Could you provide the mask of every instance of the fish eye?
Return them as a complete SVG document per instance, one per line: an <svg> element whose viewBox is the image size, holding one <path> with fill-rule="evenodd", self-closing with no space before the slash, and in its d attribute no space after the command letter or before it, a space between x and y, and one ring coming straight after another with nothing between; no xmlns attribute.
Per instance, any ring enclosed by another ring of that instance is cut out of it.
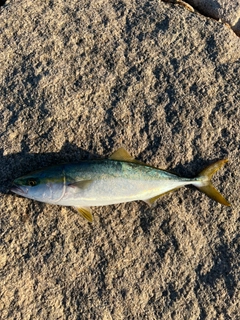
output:
<svg viewBox="0 0 240 320"><path fill-rule="evenodd" d="M38 183L37 179L31 178L27 180L27 185L32 187L37 185Z"/></svg>

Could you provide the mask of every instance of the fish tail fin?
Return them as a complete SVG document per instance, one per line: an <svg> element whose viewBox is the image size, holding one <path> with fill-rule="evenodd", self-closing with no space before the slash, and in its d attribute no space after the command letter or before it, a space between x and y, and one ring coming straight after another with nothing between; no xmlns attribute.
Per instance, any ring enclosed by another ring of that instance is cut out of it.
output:
<svg viewBox="0 0 240 320"><path fill-rule="evenodd" d="M220 193L220 192L215 189L211 182L211 179L214 173L220 169L228 160L226 159L222 159L224 160L219 160L208 166L202 171L200 172L196 178L196 183L192 184L199 189L202 192L212 199L226 206L231 206L231 205Z"/></svg>

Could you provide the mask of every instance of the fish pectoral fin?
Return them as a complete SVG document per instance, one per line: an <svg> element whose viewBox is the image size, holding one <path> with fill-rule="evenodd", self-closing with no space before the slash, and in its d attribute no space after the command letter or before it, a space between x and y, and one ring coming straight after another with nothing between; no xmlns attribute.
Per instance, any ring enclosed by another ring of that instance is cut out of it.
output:
<svg viewBox="0 0 240 320"><path fill-rule="evenodd" d="M82 189L86 188L94 181L92 180L80 180L82 181L78 181L70 183L67 185L70 187Z"/></svg>
<svg viewBox="0 0 240 320"><path fill-rule="evenodd" d="M80 208L76 208L79 213L80 213L82 217L86 219L88 221L92 223L93 222L93 218L91 210L89 207L78 207Z"/></svg>
<svg viewBox="0 0 240 320"><path fill-rule="evenodd" d="M177 187L175 188L170 190L156 196L149 199L143 200L143 201L149 205L151 207L153 206L158 199L164 195L165 195L175 190L179 189L179 187Z"/></svg>
<svg viewBox="0 0 240 320"><path fill-rule="evenodd" d="M109 159L114 160L123 161L132 162L136 163L143 164L145 165L146 164L142 162L135 159L122 147L120 148L113 153L109 158Z"/></svg>

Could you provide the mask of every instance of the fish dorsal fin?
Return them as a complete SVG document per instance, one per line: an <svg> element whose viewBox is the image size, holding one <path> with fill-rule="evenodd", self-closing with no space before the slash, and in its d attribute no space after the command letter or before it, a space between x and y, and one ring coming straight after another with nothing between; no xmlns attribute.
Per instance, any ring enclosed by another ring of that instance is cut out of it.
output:
<svg viewBox="0 0 240 320"><path fill-rule="evenodd" d="M93 222L93 218L91 210L89 207L80 207L76 208L79 213L80 213L82 217L86 219L87 221L92 223Z"/></svg>
<svg viewBox="0 0 240 320"><path fill-rule="evenodd" d="M118 149L109 157L109 159L114 160L131 161L132 161L135 159L122 147Z"/></svg>
<svg viewBox="0 0 240 320"><path fill-rule="evenodd" d="M113 153L109 158L109 159L113 160L124 161L137 163L141 164L145 164L144 163L135 159L122 147L120 148Z"/></svg>

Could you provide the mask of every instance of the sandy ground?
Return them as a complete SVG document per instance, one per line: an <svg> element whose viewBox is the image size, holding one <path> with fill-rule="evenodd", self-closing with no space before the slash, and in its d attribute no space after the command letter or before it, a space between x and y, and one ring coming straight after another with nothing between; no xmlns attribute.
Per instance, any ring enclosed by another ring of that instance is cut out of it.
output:
<svg viewBox="0 0 240 320"><path fill-rule="evenodd" d="M239 279L240 257L239 221L240 113L240 40L228 26L175 5L154 0L127 0L39 1L10 1L1 9L0 20L0 165L1 197L0 210L0 319L198 319L240 319L240 283ZM137 202L93 208L94 224L86 223L74 209L44 204L17 196L7 191L13 179L28 172L50 164L102 157L107 157L120 146L124 146L134 157L151 165L174 170L178 175L192 177L215 159L229 158L229 162L214 178L214 184L231 203L233 207L224 207L192 188L183 188L158 200L156 207L150 209L144 202Z"/></svg>

